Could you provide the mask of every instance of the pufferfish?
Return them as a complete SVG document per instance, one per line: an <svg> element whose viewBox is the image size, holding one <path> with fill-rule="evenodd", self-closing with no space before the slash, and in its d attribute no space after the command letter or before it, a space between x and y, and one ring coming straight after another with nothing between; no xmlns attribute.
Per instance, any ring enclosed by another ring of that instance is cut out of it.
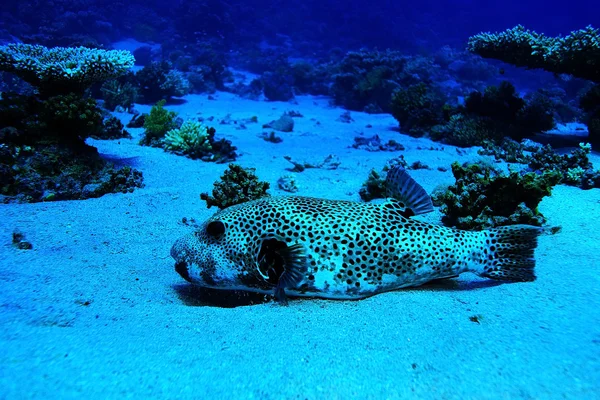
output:
<svg viewBox="0 0 600 400"><path fill-rule="evenodd" d="M277 300L286 303L286 295L339 299L359 299L383 292L420 285L432 280L455 277L464 272L472 272L482 277L506 281L534 281L534 251L542 228L526 225L505 226L481 231L464 231L422 222L411 217L433 211L431 199L425 190L399 165L390 169L386 178L387 200L379 204L296 196L266 197L220 210L201 225L196 231L177 240L170 252L175 261L175 270L187 281L205 288L249 291L274 295Z"/></svg>

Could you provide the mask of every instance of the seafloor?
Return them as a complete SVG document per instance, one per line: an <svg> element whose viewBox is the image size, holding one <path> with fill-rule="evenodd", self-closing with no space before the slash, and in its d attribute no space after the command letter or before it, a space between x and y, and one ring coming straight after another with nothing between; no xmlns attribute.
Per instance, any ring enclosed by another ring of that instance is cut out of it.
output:
<svg viewBox="0 0 600 400"><path fill-rule="evenodd" d="M182 218L201 220L212 214L198 195L209 190L227 166L193 160L137 144L142 131L133 129L134 139L91 142L106 156L144 171L146 187L131 194L111 194L94 200L0 205L1 236L0 254L1 306L0 398L7 399L38 398L144 398L369 399L411 397L430 399L518 398L537 399L563 398L588 399L600 397L600 191L559 186L539 206L551 225L563 226L559 234L542 236L536 253L538 280L532 283L500 284L465 274L458 279L420 288L387 293L358 301L292 300L287 308L260 298L194 289L176 274L168 251L173 242L192 228L182 223ZM297 104L254 102L219 92L212 101L206 96L188 96L186 104L170 107L184 116L214 116L218 137L230 138L242 154L238 162L272 184L271 194L282 194L275 182L291 166L282 155L316 162L333 153L342 160L338 170L309 169L295 175L301 195L358 200L358 189L372 167L379 167L398 153L370 152L349 148L354 136L379 134L384 140L394 138L407 146L403 153L409 163L420 160L434 169L412 171L412 175L428 190L454 181L450 171L440 172L435 168L479 157L473 148L460 155L454 147L404 136L393 130L397 123L391 116L352 113L353 124L336 121L343 110L330 107L326 98L298 97ZM287 109L302 112L292 133L280 133L284 143L271 144L258 137L262 124L279 117ZM19 228L33 245L33 250L18 250L10 244L13 229ZM229 113L233 120L258 116L259 123L240 130L236 124L218 124ZM439 213L422 218L431 222L439 222ZM600 156L591 156L595 164L600 166Z"/></svg>

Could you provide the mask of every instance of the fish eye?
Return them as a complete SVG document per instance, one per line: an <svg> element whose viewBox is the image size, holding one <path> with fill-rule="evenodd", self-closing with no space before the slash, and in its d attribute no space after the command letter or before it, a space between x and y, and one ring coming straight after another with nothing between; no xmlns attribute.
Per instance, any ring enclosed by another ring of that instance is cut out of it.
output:
<svg viewBox="0 0 600 400"><path fill-rule="evenodd" d="M223 222L219 221L213 221L208 224L206 228L206 232L211 236L216 238L217 237L221 235L225 232L225 226Z"/></svg>

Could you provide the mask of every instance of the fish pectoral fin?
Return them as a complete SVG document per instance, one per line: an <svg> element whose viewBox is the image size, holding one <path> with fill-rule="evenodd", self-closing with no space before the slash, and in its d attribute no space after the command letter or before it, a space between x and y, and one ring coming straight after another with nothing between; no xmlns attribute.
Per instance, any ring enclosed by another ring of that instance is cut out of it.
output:
<svg viewBox="0 0 600 400"><path fill-rule="evenodd" d="M284 271L279 279L278 285L284 288L289 287L293 287L300 283L305 276L307 269L306 263L307 259L304 248L301 244L296 244L289 246L277 252L282 257L284 265Z"/></svg>
<svg viewBox="0 0 600 400"><path fill-rule="evenodd" d="M277 286L275 289L274 295L276 302L280 304L280 305L287 306L288 304L287 295L286 297L285 289L282 287Z"/></svg>
<svg viewBox="0 0 600 400"><path fill-rule="evenodd" d="M403 204L408 216L424 214L433 211L433 205L430 197L423 187L414 180L402 166L397 165L389 169L386 180L386 197L394 199Z"/></svg>
<svg viewBox="0 0 600 400"><path fill-rule="evenodd" d="M268 282L275 286L275 290L274 295L278 302L285 303L286 301L285 288L295 288L306 276L307 268L307 257L304 247L300 243L289 245L284 241L274 238L268 238L263 241L257 257L258 261L258 268L261 275Z"/></svg>
<svg viewBox="0 0 600 400"><path fill-rule="evenodd" d="M277 252L283 261L284 267L284 271L281 275L275 289L274 295L277 302L283 305L288 305L287 298L285 292L285 288L292 287L296 287L304 278L307 271L306 260L306 256L304 248L301 244L293 244L295 245L285 247Z"/></svg>
<svg viewBox="0 0 600 400"><path fill-rule="evenodd" d="M429 282L436 282L445 280L452 279L459 277L458 273L457 275L454 275L433 279Z"/></svg>

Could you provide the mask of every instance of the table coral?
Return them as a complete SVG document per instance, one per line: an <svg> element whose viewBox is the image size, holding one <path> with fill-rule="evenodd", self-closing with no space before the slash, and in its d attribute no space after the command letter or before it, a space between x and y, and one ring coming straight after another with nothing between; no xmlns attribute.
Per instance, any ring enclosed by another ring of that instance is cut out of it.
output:
<svg viewBox="0 0 600 400"><path fill-rule="evenodd" d="M60 47L48 48L40 45L20 44L0 45L0 70L13 73L39 89L41 93L48 95L71 93L81 93L94 83L115 78L123 74L134 65L134 57L129 51L92 49L83 47Z"/></svg>
<svg viewBox="0 0 600 400"><path fill-rule="evenodd" d="M511 29L498 33L480 33L469 38L468 50L483 57L497 59L517 66L535 69L539 68L554 73L571 75L596 82L600 82L600 36L597 29L590 26L580 30L574 31L563 37L550 37L526 29L519 25Z"/></svg>

